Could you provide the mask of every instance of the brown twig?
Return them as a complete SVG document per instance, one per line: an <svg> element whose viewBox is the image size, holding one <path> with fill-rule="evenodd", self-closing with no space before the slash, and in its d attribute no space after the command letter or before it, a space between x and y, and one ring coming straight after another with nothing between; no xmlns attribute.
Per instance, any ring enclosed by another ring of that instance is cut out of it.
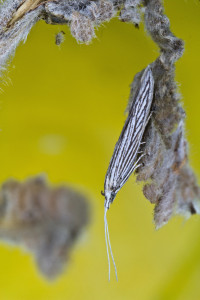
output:
<svg viewBox="0 0 200 300"><path fill-rule="evenodd" d="M11 26L20 19L27 13L35 9L40 5L54 0L24 0L24 1L19 7L15 13L14 13L12 18L10 22L8 23L8 27Z"/></svg>

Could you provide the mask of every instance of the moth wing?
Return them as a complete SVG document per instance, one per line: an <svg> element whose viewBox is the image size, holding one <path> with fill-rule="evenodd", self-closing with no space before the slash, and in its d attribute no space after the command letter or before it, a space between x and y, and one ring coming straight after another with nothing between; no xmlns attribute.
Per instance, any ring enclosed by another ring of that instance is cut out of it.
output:
<svg viewBox="0 0 200 300"><path fill-rule="evenodd" d="M123 185L128 179L131 174L134 170L136 166L135 164L143 134L149 117L150 109L153 97L153 88L154 84L153 77L150 67L147 67L142 77L141 81L141 85L139 89L135 100L130 109L129 114L127 118L117 143L115 147L114 151L108 170L106 177L105 184L109 182L109 186L117 193L117 192Z"/></svg>

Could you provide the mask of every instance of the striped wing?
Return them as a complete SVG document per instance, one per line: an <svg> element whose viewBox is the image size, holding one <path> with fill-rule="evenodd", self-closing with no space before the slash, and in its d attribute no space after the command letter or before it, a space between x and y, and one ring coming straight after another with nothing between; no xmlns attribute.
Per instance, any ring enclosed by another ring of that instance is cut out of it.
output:
<svg viewBox="0 0 200 300"><path fill-rule="evenodd" d="M114 152L106 175L104 189L114 192L116 196L116 194L121 188L127 180L136 167L137 163L136 159L138 155L138 152L141 142L144 131L149 119L151 104L152 104L154 83L153 76L149 65L145 70L143 75L141 79L141 85L138 91L135 102L132 105L130 109L129 114L114 150Z"/></svg>

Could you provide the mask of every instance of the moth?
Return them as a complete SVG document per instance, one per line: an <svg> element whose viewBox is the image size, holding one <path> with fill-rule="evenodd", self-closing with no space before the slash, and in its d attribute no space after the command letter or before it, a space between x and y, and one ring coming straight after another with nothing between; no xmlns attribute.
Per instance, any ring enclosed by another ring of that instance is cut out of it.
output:
<svg viewBox="0 0 200 300"><path fill-rule="evenodd" d="M110 279L110 261L109 248L115 270L116 276L117 279L117 270L112 252L108 229L108 225L106 217L107 211L110 207L110 205L114 200L117 194L126 182L132 173L140 166L139 162L143 155L138 156L139 154L139 150L144 132L151 115L150 111L153 98L154 84L153 75L150 66L147 66L141 78L140 86L135 96L135 101L133 101L129 110L129 113L119 138L115 146L113 154L105 177L104 188L104 192L102 193L105 197L105 205L104 203L105 211L104 215L105 235L109 269L109 281Z"/></svg>

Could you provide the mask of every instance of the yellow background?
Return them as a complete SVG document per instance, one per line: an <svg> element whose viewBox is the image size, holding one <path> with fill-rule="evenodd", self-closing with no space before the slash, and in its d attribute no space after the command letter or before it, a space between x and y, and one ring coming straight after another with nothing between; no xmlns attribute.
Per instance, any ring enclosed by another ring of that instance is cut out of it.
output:
<svg viewBox="0 0 200 300"><path fill-rule="evenodd" d="M0 181L2 182L11 177L21 180L40 173L47 173L50 183L57 184L65 182L78 187L89 196L92 209L92 220L86 233L76 247L71 256L71 261L63 274L56 282L48 283L38 272L31 255L23 252L18 248L8 246L4 244L0 244L0 300L60 300L91 299L100 300L104 299L167 300L200 300L200 216L194 216L186 222L180 217L175 217L159 231L155 231L152 220L153 214L153 207L144 197L141 191L142 185L136 183L133 175L116 198L108 214L108 220L112 245L118 269L119 283L115 281L113 267L111 271L111 282L108 282L108 269L104 235L103 214L104 200L100 193L103 188L105 174L114 148L125 119L124 113L129 95L129 86L135 74L154 60L158 55L158 49L145 32L142 25L138 31L131 25L120 22L114 19L97 30L97 39L88 46L77 44L65 26L50 26L41 21L32 30L25 45L19 47L9 69L9 78L5 77L0 103ZM200 80L199 76L200 62L199 56L200 50L200 3L196 0L167 0L165 4L166 12L170 19L172 29L177 36L185 40L186 48L184 55L177 63L176 79L179 85L187 115L186 126L187 137L190 143L190 162L200 177ZM66 41L59 47L54 44L55 36L60 30L64 30Z"/></svg>

